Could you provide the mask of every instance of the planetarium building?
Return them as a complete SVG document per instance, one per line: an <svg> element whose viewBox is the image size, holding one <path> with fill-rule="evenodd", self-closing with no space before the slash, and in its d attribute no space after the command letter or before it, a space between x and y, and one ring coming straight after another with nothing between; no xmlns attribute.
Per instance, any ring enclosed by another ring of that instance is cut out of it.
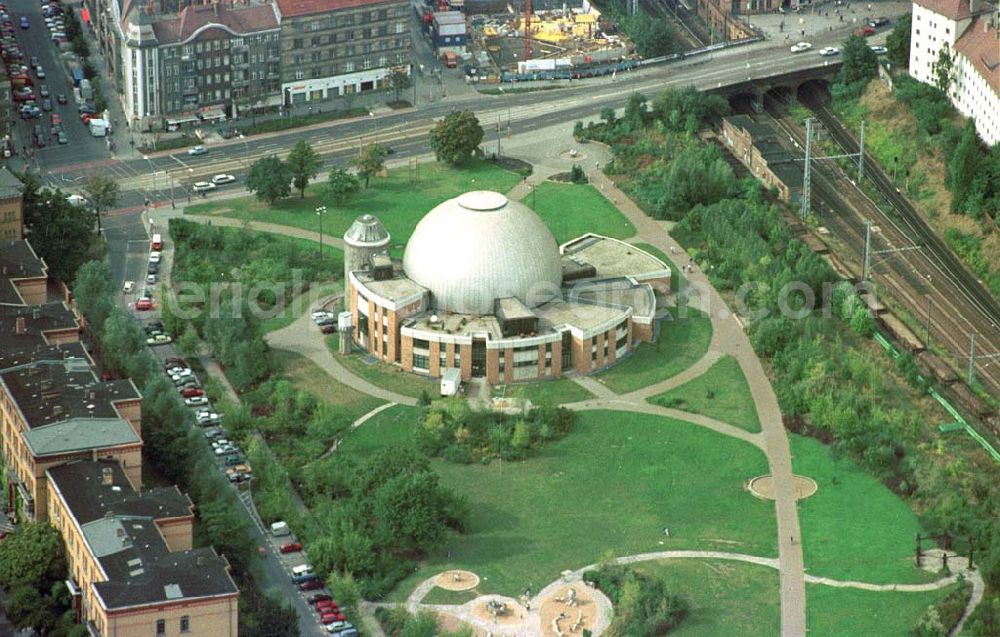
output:
<svg viewBox="0 0 1000 637"><path fill-rule="evenodd" d="M402 263L389 257L390 236L378 219L368 214L356 220L345 235L345 278L353 341L379 360L400 365L404 370L437 377L452 368L460 370L462 378L485 377L490 384L556 378L570 372L587 373L615 363L642 342L652 340L657 292L669 292L671 271L661 260L629 244L598 235L585 235L560 246L544 223L531 209L496 192L469 192L438 205L419 222L405 248Z"/></svg>

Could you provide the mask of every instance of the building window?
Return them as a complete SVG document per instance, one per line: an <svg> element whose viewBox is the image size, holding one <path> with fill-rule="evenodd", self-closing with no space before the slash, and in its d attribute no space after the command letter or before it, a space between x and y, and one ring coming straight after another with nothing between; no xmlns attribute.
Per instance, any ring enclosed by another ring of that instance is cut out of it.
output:
<svg viewBox="0 0 1000 637"><path fill-rule="evenodd" d="M180 618L180 633L186 633L190 631L190 621L189 616L185 615Z"/></svg>
<svg viewBox="0 0 1000 637"><path fill-rule="evenodd" d="M157 637L162 637L166 635L165 626L165 619L157 619L156 622L156 633Z"/></svg>
<svg viewBox="0 0 1000 637"><path fill-rule="evenodd" d="M413 349L421 349L425 350L429 349L429 341L425 339L413 339Z"/></svg>
<svg viewBox="0 0 1000 637"><path fill-rule="evenodd" d="M413 367L418 369L429 370L429 358L427 355L423 355L413 354Z"/></svg>

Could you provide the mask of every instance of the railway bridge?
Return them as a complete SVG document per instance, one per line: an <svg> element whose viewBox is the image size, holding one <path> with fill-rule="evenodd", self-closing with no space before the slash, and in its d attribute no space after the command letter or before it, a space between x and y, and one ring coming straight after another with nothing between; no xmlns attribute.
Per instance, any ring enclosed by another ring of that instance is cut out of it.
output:
<svg viewBox="0 0 1000 637"><path fill-rule="evenodd" d="M816 87L828 88L833 82L841 67L841 60L837 60L827 60L821 65L787 71L780 71L756 77L751 73L750 78L721 82L716 87L705 87L704 91L721 95L733 102L749 103L755 112L763 112L763 98L769 94L781 103L787 103L791 97L798 99L801 92L807 92Z"/></svg>

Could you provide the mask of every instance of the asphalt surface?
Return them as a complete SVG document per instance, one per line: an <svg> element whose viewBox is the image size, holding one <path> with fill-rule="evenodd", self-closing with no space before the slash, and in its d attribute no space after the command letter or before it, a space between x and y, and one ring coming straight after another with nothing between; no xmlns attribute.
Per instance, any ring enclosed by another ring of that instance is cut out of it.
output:
<svg viewBox="0 0 1000 637"><path fill-rule="evenodd" d="M73 100L73 85L60 58L57 46L52 42L41 11L41 4L36 0L6 0L7 10L16 26L21 16L29 17L30 28L26 30L15 28L15 35L27 62L32 56L37 57L47 76L39 81L32 72L37 103L41 108L40 85L47 85L51 96L53 111L61 116L69 144L59 145L51 134L50 114L43 112L41 117L29 120L15 119L15 137L19 144L32 145L31 132L35 124L41 124L46 134L46 147L33 149L34 155L30 165L44 176L48 167L108 158L105 139L92 137L87 127L80 121L76 105ZM63 105L57 104L56 95L65 94L69 103Z"/></svg>

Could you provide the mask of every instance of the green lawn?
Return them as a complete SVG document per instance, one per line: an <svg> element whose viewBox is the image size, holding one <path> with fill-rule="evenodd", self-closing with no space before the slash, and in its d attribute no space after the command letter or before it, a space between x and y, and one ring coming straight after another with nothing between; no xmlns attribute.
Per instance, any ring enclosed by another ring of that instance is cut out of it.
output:
<svg viewBox="0 0 1000 637"><path fill-rule="evenodd" d="M660 405L703 415L722 421L751 432L759 432L761 428L749 387L736 359L730 356L725 356L717 361L702 375L677 388L651 397L649 401Z"/></svg>
<svg viewBox="0 0 1000 637"><path fill-rule="evenodd" d="M315 286L290 300L280 311L262 321L262 331L266 333L284 328L290 324L317 305L320 300L343 290L343 285L340 281Z"/></svg>
<svg viewBox="0 0 1000 637"><path fill-rule="evenodd" d="M339 335L335 334L327 337L327 345L335 360L356 375L384 389L400 394L413 397L420 397L421 391L426 390L431 397L438 395L440 390L439 381L412 373L405 372L399 367L387 363L366 361L364 355L357 353L344 355L339 352Z"/></svg>
<svg viewBox="0 0 1000 637"><path fill-rule="evenodd" d="M938 577L913 566L914 538L921 528L915 515L897 496L846 458L834 459L826 446L812 438L789 434L794 473L816 479L819 488L816 494L798 503L805 564L810 574L838 579L847 579L875 583L911 583L929 581Z"/></svg>
<svg viewBox="0 0 1000 637"><path fill-rule="evenodd" d="M640 563L633 566L636 570L664 580L669 590L685 597L690 602L690 613L676 629L670 631L671 637L717 637L727 635L739 635L743 637L772 637L780 634L779 576L777 570L762 566L726 560L679 559Z"/></svg>
<svg viewBox="0 0 1000 637"><path fill-rule="evenodd" d="M325 179L322 175L307 191L304 200L295 194L270 206L251 197L192 205L185 208L185 214L216 215L286 225L318 231L320 220L314 210L323 204L329 209L323 217L323 232L329 236L341 237L353 221L362 214L377 215L391 235L395 247L405 244L417 222L436 205L469 190L494 190L505 193L522 179L519 175L486 162L479 162L459 170L437 162L420 164L413 173L408 167L390 170L387 178L374 178L369 189L361 192L343 208L336 207L324 192Z"/></svg>
<svg viewBox="0 0 1000 637"><path fill-rule="evenodd" d="M668 549L714 549L770 556L776 554L773 504L752 497L742 489L744 480L767 471L766 457L752 446L687 423L653 415L598 411L580 413L574 430L564 439L546 447L528 461L469 465L432 462L443 483L467 499L471 511L468 534L454 536L395 591L392 598L403 599L419 581L448 568L466 568L481 576L480 591L516 595L530 583L535 591L557 578L560 572L596 562L609 551L621 555ZM359 447L370 447L375 436L389 443L400 438L374 429L366 430L367 424L348 436L347 447L358 444L358 433L368 437ZM663 526L669 526L672 536L664 541Z"/></svg>
<svg viewBox="0 0 1000 637"><path fill-rule="evenodd" d="M807 624L810 637L908 637L920 617L929 606L933 605L957 588L957 584L936 591L922 592L877 592L854 589L846 589L810 584L807 588Z"/></svg>
<svg viewBox="0 0 1000 637"><path fill-rule="evenodd" d="M478 596L474 590L468 591L451 591L437 587L435 587L425 596L422 603L429 604L462 605Z"/></svg>
<svg viewBox="0 0 1000 637"><path fill-rule="evenodd" d="M621 214L613 204L591 185L570 184L547 181L538 185L533 193L529 193L521 201L535 210L551 229L558 242L562 243L586 233L591 232L615 238L624 239L635 235L635 229L631 222Z"/></svg>
<svg viewBox="0 0 1000 637"><path fill-rule="evenodd" d="M493 396L500 396L520 398L526 398L536 405L555 405L583 401L593 397L592 393L567 377L548 381L507 385L504 394L504 386L493 387Z"/></svg>
<svg viewBox="0 0 1000 637"><path fill-rule="evenodd" d="M404 405L396 405L380 412L368 420L362 425L345 436L337 452L361 458L371 454L380 449L389 446L410 446L412 442L411 429L420 416L420 408Z"/></svg>
<svg viewBox="0 0 1000 637"><path fill-rule="evenodd" d="M627 393L666 379L682 371L700 359L708 350L712 334L711 320L705 314L694 308L688 308L688 317L674 321L660 320L658 339L654 342L642 344L626 359L605 371L598 374L597 378L615 392Z"/></svg>

